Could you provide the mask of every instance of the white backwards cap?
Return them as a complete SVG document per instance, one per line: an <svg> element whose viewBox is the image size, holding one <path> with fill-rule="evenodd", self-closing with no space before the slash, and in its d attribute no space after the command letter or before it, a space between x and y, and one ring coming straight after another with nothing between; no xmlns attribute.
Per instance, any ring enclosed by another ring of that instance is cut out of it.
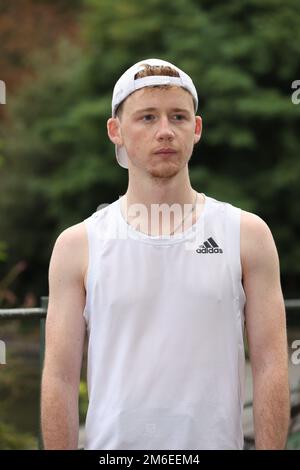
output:
<svg viewBox="0 0 300 470"><path fill-rule="evenodd" d="M196 113L198 106L198 98L196 89L191 78L183 71L169 62L159 59L146 59L136 63L123 74L116 83L113 91L112 104L112 117L116 117L116 111L119 105L132 93L137 90L148 86L163 85L178 86L183 88L190 92L193 98L195 110ZM154 76L148 76L136 79L134 78L137 73L143 70L145 64L152 66L167 66L172 68L178 72L179 77L174 77L158 75ZM124 168L128 168L128 157L125 147L116 145L115 148L116 157L119 164Z"/></svg>

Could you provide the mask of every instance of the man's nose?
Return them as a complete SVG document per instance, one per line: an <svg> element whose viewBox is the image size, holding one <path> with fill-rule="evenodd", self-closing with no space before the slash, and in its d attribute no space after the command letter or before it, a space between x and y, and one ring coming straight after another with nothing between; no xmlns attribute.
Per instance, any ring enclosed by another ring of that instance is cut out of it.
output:
<svg viewBox="0 0 300 470"><path fill-rule="evenodd" d="M170 140L174 138L174 133L171 125L170 124L168 117L164 117L164 115L159 121L159 125L157 133L157 137L159 140L166 139Z"/></svg>

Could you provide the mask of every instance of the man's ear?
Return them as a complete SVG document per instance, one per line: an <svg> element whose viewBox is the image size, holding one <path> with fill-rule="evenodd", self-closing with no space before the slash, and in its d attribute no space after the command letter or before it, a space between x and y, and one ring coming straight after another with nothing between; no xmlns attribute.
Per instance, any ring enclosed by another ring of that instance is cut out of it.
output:
<svg viewBox="0 0 300 470"><path fill-rule="evenodd" d="M120 124L120 122L118 118L109 118L107 122L107 129L108 135L110 139L115 145L119 145L119 146L123 145L123 141L121 133Z"/></svg>
<svg viewBox="0 0 300 470"><path fill-rule="evenodd" d="M199 116L195 116L195 127L194 140L194 144L198 143L201 137L202 131L202 118Z"/></svg>

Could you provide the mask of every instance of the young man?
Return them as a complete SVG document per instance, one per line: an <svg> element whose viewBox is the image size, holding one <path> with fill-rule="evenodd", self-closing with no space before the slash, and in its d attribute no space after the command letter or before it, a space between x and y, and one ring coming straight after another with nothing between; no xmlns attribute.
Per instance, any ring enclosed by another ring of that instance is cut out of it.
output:
<svg viewBox="0 0 300 470"><path fill-rule="evenodd" d="M257 216L198 192L190 184L188 165L194 146L201 138L202 120L196 114L199 99L191 78L172 64L156 59L147 59L136 64L125 72L114 87L111 117L107 124L109 138L115 144L117 159L121 166L128 168L129 182L127 192L118 200L92 215L83 222L65 230L56 241L49 269L49 302L46 337L46 353L42 387L42 422L45 447L49 449L76 449L78 440L78 390L85 330L88 331L88 372L89 406L86 425L86 449L243 449L242 417L243 405L244 355L243 331L245 320L253 375L255 440L257 449L284 449L289 419L289 400L285 314L276 248L268 226Z"/></svg>

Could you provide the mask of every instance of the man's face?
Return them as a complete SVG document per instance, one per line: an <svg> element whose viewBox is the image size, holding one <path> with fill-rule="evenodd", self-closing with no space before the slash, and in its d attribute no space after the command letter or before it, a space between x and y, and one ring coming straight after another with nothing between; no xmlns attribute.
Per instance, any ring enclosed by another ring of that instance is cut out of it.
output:
<svg viewBox="0 0 300 470"><path fill-rule="evenodd" d="M127 98L123 105L120 119L117 118L118 124L118 132L127 151L129 159L129 170L139 169L155 177L170 177L175 175L186 166L192 154L194 144L199 141L201 133L201 117L195 117L192 95L180 87L156 88L147 87L135 92Z"/></svg>

